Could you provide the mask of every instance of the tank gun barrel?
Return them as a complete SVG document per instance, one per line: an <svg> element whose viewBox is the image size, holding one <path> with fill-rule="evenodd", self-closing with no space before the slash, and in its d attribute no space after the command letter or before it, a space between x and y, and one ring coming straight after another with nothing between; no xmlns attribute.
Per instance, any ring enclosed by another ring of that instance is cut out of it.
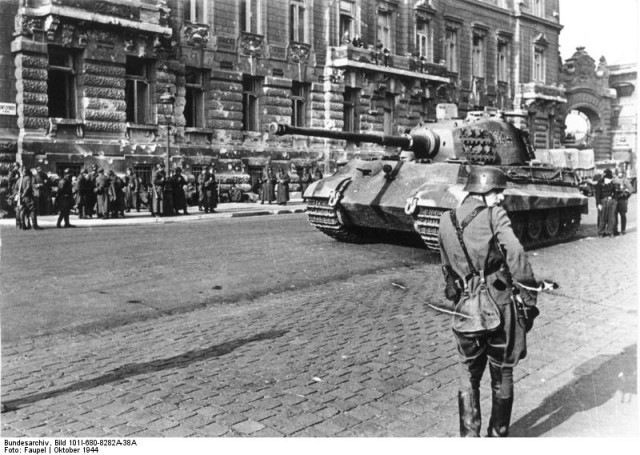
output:
<svg viewBox="0 0 640 455"><path fill-rule="evenodd" d="M279 136L293 134L314 137L319 137L357 142L372 143L385 146L398 147L404 150L411 151L415 153L417 159L428 158L433 156L437 153L439 146L439 138L432 132L428 135L406 135L398 136L348 132L314 128L297 127L280 123L272 123L269 128L270 133Z"/></svg>

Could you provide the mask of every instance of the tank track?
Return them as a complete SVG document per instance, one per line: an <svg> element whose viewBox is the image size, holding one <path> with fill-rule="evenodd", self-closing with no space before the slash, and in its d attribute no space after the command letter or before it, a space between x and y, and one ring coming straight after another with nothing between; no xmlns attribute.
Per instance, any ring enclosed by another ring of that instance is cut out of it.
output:
<svg viewBox="0 0 640 455"><path fill-rule="evenodd" d="M327 198L309 198L307 204L307 212L309 223L316 228L325 234L339 241L350 243L362 243L366 240L351 228L344 225L344 216L339 205L334 206L330 206Z"/></svg>
<svg viewBox="0 0 640 455"><path fill-rule="evenodd" d="M579 227L581 215L580 208L573 207L562 210L558 209L521 212L513 212L509 214L514 232L526 250L559 243L569 239L575 235ZM414 218L414 226L428 250L439 251L438 237L439 233L439 223L441 215L450 209L419 206Z"/></svg>
<svg viewBox="0 0 640 455"><path fill-rule="evenodd" d="M414 227L417 232L428 249L434 251L439 251L439 240L438 242L439 224L441 215L449 209L419 206L417 212L414 216Z"/></svg>

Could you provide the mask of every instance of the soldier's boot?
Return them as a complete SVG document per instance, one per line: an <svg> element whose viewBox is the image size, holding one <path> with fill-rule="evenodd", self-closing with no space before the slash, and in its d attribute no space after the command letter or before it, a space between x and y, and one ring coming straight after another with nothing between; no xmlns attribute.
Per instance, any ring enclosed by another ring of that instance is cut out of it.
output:
<svg viewBox="0 0 640 455"><path fill-rule="evenodd" d="M460 430L460 437L480 437L481 423L480 396L479 390L475 389L476 390L464 391L458 391L458 397Z"/></svg>
<svg viewBox="0 0 640 455"><path fill-rule="evenodd" d="M498 397L495 391L492 394L492 405L491 416L487 431L487 437L507 437L509 433L510 420L512 411L513 400L513 396L508 398L502 398Z"/></svg>

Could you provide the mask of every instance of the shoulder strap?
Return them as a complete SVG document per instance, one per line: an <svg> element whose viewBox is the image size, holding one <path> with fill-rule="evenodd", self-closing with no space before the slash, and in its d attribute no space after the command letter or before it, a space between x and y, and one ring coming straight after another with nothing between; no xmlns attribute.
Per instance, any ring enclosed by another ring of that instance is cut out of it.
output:
<svg viewBox="0 0 640 455"><path fill-rule="evenodd" d="M458 239L462 248L463 252L465 256L472 275L477 275L479 274L473 265L471 260L467 249L463 239L463 231L468 225L480 212L486 208L486 206L479 206L474 209L463 221L461 224L459 224L457 218L455 209L451 210L450 214L453 225L456 230Z"/></svg>

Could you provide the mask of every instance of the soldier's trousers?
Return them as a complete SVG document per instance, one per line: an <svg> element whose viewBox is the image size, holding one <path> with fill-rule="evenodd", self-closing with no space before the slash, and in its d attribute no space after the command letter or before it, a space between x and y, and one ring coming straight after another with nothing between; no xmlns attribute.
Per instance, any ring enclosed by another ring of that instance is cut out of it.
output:
<svg viewBox="0 0 640 455"><path fill-rule="evenodd" d="M627 220L626 217L628 205L628 199L618 199L616 207L616 214L615 231L617 232L626 233L626 224ZM620 231L618 231L618 214L620 217Z"/></svg>

